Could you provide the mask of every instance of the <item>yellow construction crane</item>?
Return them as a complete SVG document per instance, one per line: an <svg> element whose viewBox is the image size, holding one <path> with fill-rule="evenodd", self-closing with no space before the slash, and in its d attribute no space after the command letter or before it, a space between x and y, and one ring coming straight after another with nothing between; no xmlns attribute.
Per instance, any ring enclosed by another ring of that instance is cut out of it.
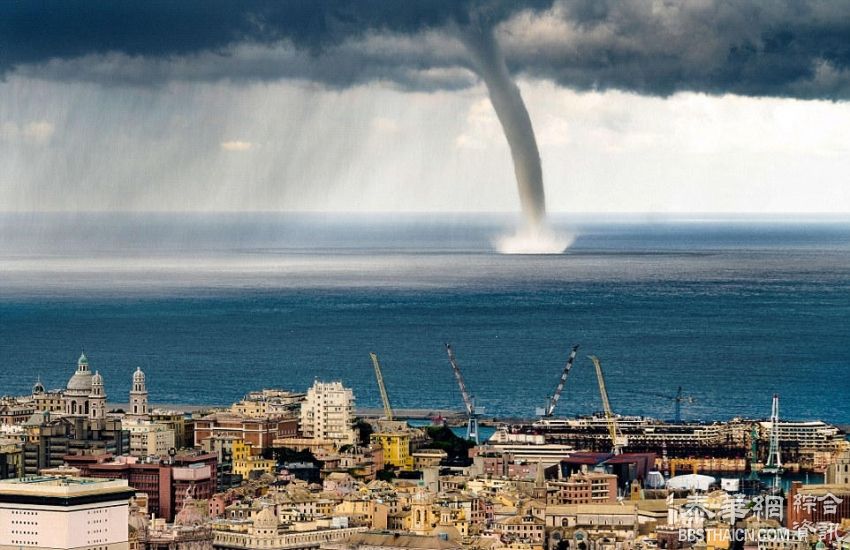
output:
<svg viewBox="0 0 850 550"><path fill-rule="evenodd" d="M385 386L380 365L376 353L369 353L373 364L378 385L383 404L385 419L389 421L393 421L393 414L388 395Z"/></svg>
<svg viewBox="0 0 850 550"><path fill-rule="evenodd" d="M623 447L627 445L627 441L619 432L616 420L616 416L613 412L610 404L603 374L600 362L596 356L590 355L589 358L593 363L595 368L597 378L605 417L608 425L609 434L612 442L612 452L615 454L620 454Z"/></svg>

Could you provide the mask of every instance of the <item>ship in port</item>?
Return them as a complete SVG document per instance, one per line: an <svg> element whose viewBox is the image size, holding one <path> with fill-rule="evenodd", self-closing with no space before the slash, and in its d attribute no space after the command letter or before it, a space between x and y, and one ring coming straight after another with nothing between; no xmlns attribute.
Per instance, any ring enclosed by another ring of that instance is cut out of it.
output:
<svg viewBox="0 0 850 550"><path fill-rule="evenodd" d="M659 458L666 457L674 464L694 466L699 462L702 469L742 471L751 467L760 470L769 462L771 454L771 438L775 437L782 463L788 471L822 472L830 459L842 446L847 434L837 427L821 421L798 421L780 420L775 422L776 430L773 421L736 418L726 421L704 422L689 421L671 422L640 416L614 415L623 453L655 453ZM611 451L610 418L603 413L573 418L541 418L534 421L500 424L487 443L492 445L531 444L557 445L595 452ZM703 457L712 457L702 462L697 461Z"/></svg>
<svg viewBox="0 0 850 550"><path fill-rule="evenodd" d="M681 421L682 406L695 401L679 386L675 394L654 394L659 398L670 400L675 404L675 421L667 422L647 417L616 414L612 409L600 359L593 355L588 356L594 367L603 409L600 413L572 418L558 418L554 414L575 361L579 346L574 344L553 392L537 411L538 417L535 421L502 423L487 443L494 447L520 444L556 446L595 453L609 453L615 457L624 453L656 455L658 467L668 471L678 467L698 471L762 471L766 473L778 473L782 471L823 472L832 458L846 443L846 434L839 428L821 421L788 421L779 418L779 395L773 394L771 414L767 420L736 418L726 421Z"/></svg>

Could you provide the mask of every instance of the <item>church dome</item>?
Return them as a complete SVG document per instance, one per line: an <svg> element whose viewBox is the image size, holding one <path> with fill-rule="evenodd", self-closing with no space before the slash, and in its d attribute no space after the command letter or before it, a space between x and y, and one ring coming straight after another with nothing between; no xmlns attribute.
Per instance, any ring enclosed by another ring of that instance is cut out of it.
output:
<svg viewBox="0 0 850 550"><path fill-rule="evenodd" d="M145 376L143 372L140 367L137 367L137 368L133 375L133 382L138 383L144 383L145 381Z"/></svg>
<svg viewBox="0 0 850 550"><path fill-rule="evenodd" d="M90 373L83 373L77 372L72 376L67 385L67 390L76 391L84 391L86 392L90 391L92 384L92 377Z"/></svg>
<svg viewBox="0 0 850 550"><path fill-rule="evenodd" d="M254 520L254 527L258 529L276 529L278 525L278 520L274 513L270 507L265 507L257 514Z"/></svg>
<svg viewBox="0 0 850 550"><path fill-rule="evenodd" d="M203 516L196 506L191 505L187 502L175 517L175 524L180 526L191 527L200 525L204 523L204 518Z"/></svg>
<svg viewBox="0 0 850 550"><path fill-rule="evenodd" d="M32 389L32 394L34 395L41 394L45 393L45 388L41 381L39 376L36 382Z"/></svg>
<svg viewBox="0 0 850 550"><path fill-rule="evenodd" d="M88 366L88 362L85 354L82 354L79 359L77 365L77 369L73 376L69 380L66 387L69 392L76 393L86 394L90 393L92 384L92 374Z"/></svg>
<svg viewBox="0 0 850 550"><path fill-rule="evenodd" d="M139 508L134 501L134 503L130 505L130 513L127 519L131 531L134 530L139 533L145 533L148 529L148 521L144 514L139 512Z"/></svg>
<svg viewBox="0 0 850 550"><path fill-rule="evenodd" d="M92 377L92 385L97 385L102 386L103 384L103 379L102 375L99 374L99 372L95 372L95 373Z"/></svg>

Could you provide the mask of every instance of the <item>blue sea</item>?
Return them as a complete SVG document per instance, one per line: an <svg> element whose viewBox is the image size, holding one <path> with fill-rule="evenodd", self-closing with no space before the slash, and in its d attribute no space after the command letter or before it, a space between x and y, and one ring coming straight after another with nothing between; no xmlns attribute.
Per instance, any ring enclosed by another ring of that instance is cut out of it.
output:
<svg viewBox="0 0 850 550"><path fill-rule="evenodd" d="M456 215L224 214L2 214L0 223L0 394L24 394L39 375L48 387L61 387L72 373L81 350L104 376L110 401L126 402L132 372L138 365L146 372L152 402L175 404L227 404L256 388L279 387L304 390L316 379L337 379L354 388L359 406L380 406L368 352L378 353L391 399L395 407L461 409L461 401L443 346L451 341L469 387L488 415L530 417L552 391L573 343L582 347L556 414L576 416L602 408L589 353L601 359L614 412L672 418L677 387L694 399L681 410L685 419L700 420L769 416L772 393L780 393L782 417L850 423L850 219L812 217L800 219L727 217L555 216L552 223L556 232L576 235L575 244L561 256L504 256L493 252L493 239L510 231L514 220L501 215Z"/></svg>

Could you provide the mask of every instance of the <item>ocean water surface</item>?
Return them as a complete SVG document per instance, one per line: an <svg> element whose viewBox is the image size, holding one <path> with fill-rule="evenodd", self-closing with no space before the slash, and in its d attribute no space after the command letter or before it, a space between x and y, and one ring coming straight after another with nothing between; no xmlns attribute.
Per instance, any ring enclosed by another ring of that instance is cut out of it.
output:
<svg viewBox="0 0 850 550"><path fill-rule="evenodd" d="M493 253L492 240L510 229L511 221L497 216L420 216L96 214L3 214L0 223L0 394L26 393L39 375L49 388L65 384L82 349L104 377L111 402L125 402L132 371L139 365L146 373L153 403L226 404L259 387L307 388L315 379L337 379L354 388L360 406L380 406L368 352L378 352L394 407L461 409L461 401L443 347L451 341L470 389L489 415L530 417L552 391L573 343L582 346L557 412L560 416L589 413L602 408L588 353L600 357L615 412L671 418L678 386L695 400L682 409L684 418L701 420L768 416L773 392L780 393L782 417L850 423L850 228L848 220L575 218L556 217L555 230L576 235L575 244L561 256L509 256Z"/></svg>

